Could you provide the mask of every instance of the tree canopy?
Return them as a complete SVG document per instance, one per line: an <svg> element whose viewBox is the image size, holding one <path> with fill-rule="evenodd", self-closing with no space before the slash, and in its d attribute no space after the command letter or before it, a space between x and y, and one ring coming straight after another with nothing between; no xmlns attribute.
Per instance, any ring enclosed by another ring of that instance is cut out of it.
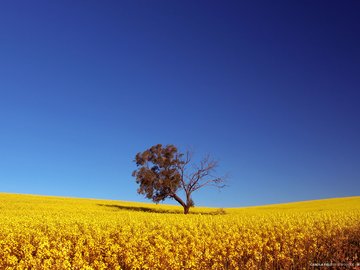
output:
<svg viewBox="0 0 360 270"><path fill-rule="evenodd" d="M137 153L134 161L136 162L137 168L132 174L136 179L136 183L139 184L138 193L145 195L145 197L157 203L168 198L176 200L184 209L185 214L189 213L190 207L195 206L191 196L193 192L206 186L214 186L218 188L224 188L225 177L217 177L213 175L218 164L218 162L207 155L197 164L192 163L193 154L189 150L184 153L179 152L176 146L167 144L164 148L160 143L142 152ZM181 189L184 193L186 198L182 199L178 194Z"/></svg>

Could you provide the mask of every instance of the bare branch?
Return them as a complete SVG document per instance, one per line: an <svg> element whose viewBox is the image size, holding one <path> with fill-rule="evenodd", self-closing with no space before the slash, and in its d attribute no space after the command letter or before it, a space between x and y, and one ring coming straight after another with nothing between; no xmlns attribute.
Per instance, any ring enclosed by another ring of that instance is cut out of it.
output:
<svg viewBox="0 0 360 270"><path fill-rule="evenodd" d="M223 188L227 185L223 184L224 183L224 179L219 177L220 178L211 179L206 181L201 184L194 186L193 191L197 190L205 186L213 186L217 188Z"/></svg>
<svg viewBox="0 0 360 270"><path fill-rule="evenodd" d="M188 189L190 193L201 188L205 186L214 186L218 188L220 188L224 187L223 182L224 184L224 178L222 177L215 177L211 174L216 171L215 170L219 163L215 160L211 159L210 155L206 155L200 162L199 166L194 166L192 167L196 170L191 174L190 174L188 186Z"/></svg>
<svg viewBox="0 0 360 270"><path fill-rule="evenodd" d="M189 163L191 162L193 154L191 151L187 150L184 156L185 156L183 160L179 160L179 163L178 168L181 174L181 185L184 191L186 191L187 187L187 183L185 182L186 174L186 170Z"/></svg>

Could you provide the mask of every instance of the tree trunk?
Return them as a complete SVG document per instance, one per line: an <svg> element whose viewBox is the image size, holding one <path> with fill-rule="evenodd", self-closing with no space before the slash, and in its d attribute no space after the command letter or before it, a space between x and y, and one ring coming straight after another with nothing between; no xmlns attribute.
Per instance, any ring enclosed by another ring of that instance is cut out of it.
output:
<svg viewBox="0 0 360 270"><path fill-rule="evenodd" d="M184 214L188 214L191 206L193 206L191 202L190 194L187 194L186 199L186 204L179 196L178 197L175 193L170 196L175 199L184 209Z"/></svg>
<svg viewBox="0 0 360 270"><path fill-rule="evenodd" d="M188 214L189 212L190 206L186 205L184 207L184 214Z"/></svg>
<svg viewBox="0 0 360 270"><path fill-rule="evenodd" d="M189 208L187 204L185 204L185 203L182 199L175 194L172 194L172 196L182 207L183 205L184 210L184 214L188 214L189 210L190 206Z"/></svg>
<svg viewBox="0 0 360 270"><path fill-rule="evenodd" d="M191 193L190 192L186 192L186 203L184 207L184 214L188 214L189 213L190 207L192 207L193 206L192 201L190 195L191 197Z"/></svg>

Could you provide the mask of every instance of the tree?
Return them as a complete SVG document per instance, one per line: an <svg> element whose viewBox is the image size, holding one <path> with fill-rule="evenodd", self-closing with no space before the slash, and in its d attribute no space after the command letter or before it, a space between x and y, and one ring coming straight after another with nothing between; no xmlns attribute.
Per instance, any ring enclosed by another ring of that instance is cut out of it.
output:
<svg viewBox="0 0 360 270"><path fill-rule="evenodd" d="M141 153L137 153L134 161L136 162L137 168L132 174L136 179L136 183L139 184L138 193L143 195L157 204L167 198L175 199L184 209L184 214L188 214L190 209L194 204L192 197L193 192L207 186L214 186L218 188L224 188L225 177L217 177L213 175L219 163L207 155L197 164L192 163L193 154L189 151L182 153L173 145L168 145L164 147L159 143ZM185 195L183 200L178 193L182 190Z"/></svg>

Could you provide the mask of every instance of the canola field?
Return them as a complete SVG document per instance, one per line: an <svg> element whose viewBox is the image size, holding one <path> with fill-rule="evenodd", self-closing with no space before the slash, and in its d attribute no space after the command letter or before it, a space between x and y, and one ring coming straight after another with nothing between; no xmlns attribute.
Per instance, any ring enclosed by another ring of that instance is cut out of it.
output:
<svg viewBox="0 0 360 270"><path fill-rule="evenodd" d="M325 269L357 269L360 265L360 197L353 197L244 208L228 208L224 211L208 208L192 208L193 214L183 215L181 207L113 201L8 194L0 193L0 269Z"/></svg>

